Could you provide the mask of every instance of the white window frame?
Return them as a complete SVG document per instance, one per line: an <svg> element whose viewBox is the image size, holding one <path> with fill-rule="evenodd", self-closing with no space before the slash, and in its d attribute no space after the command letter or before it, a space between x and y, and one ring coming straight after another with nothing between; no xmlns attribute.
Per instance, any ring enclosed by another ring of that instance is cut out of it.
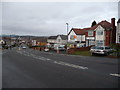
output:
<svg viewBox="0 0 120 90"><path fill-rule="evenodd" d="M91 39L89 39L89 44L91 45L95 45L95 40Z"/></svg>
<svg viewBox="0 0 120 90"><path fill-rule="evenodd" d="M118 37L118 41L120 44L120 34Z"/></svg>
<svg viewBox="0 0 120 90"><path fill-rule="evenodd" d="M93 36L93 31L88 31L88 36Z"/></svg>
<svg viewBox="0 0 120 90"><path fill-rule="evenodd" d="M61 42L61 39L58 39L58 42Z"/></svg>
<svg viewBox="0 0 120 90"><path fill-rule="evenodd" d="M74 35L70 35L70 40L75 40L74 37Z"/></svg>
<svg viewBox="0 0 120 90"><path fill-rule="evenodd" d="M97 33L97 35L103 35L103 30L98 30Z"/></svg>
<svg viewBox="0 0 120 90"><path fill-rule="evenodd" d="M104 44L104 40L96 40L96 45L99 46L103 46Z"/></svg>

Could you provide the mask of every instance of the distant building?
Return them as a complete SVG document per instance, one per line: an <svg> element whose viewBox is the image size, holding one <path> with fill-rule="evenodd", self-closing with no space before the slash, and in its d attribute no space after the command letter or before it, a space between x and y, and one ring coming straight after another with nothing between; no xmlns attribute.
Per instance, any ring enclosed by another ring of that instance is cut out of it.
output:
<svg viewBox="0 0 120 90"><path fill-rule="evenodd" d="M37 41L36 40L32 40L32 46L36 46L37 45Z"/></svg>
<svg viewBox="0 0 120 90"><path fill-rule="evenodd" d="M116 43L119 43L120 45L120 18L117 23L116 36Z"/></svg>
<svg viewBox="0 0 120 90"><path fill-rule="evenodd" d="M57 41L57 36L50 36L49 38L48 36L47 42L51 44L55 44Z"/></svg>
<svg viewBox="0 0 120 90"><path fill-rule="evenodd" d="M57 44L66 45L67 43L67 35L57 35L56 42Z"/></svg>
<svg viewBox="0 0 120 90"><path fill-rule="evenodd" d="M58 35L56 36L52 36L48 37L47 41L48 45L51 45L49 46L54 47L54 45L57 45L55 44L60 45L66 45L67 43L67 35Z"/></svg>
<svg viewBox="0 0 120 90"><path fill-rule="evenodd" d="M34 37L36 38L32 38L31 42L32 40L32 46L44 46L45 47L47 43L47 37Z"/></svg>

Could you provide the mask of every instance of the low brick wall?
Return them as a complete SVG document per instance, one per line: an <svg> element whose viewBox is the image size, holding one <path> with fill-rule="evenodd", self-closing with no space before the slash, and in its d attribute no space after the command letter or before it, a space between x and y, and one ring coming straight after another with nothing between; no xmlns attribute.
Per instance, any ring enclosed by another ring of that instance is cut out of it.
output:
<svg viewBox="0 0 120 90"><path fill-rule="evenodd" d="M89 51L92 46L87 46L89 47L85 47L75 48L71 48L68 50L68 54L72 54L77 51Z"/></svg>
<svg viewBox="0 0 120 90"><path fill-rule="evenodd" d="M41 51L45 49L42 47L33 47L32 49Z"/></svg>

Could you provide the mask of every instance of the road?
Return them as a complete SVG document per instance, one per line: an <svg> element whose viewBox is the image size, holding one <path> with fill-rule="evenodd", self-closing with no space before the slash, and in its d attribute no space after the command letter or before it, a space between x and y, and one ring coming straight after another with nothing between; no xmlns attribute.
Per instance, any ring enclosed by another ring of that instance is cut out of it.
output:
<svg viewBox="0 0 120 90"><path fill-rule="evenodd" d="M118 88L118 80L120 77L120 76L118 73L118 59L113 59L104 57L82 56L69 55L61 54L57 54L48 52L38 51L30 49L19 50L16 48L15 48L11 50L4 50L2 54L2 68L3 72L2 79L2 87L5 88Z"/></svg>

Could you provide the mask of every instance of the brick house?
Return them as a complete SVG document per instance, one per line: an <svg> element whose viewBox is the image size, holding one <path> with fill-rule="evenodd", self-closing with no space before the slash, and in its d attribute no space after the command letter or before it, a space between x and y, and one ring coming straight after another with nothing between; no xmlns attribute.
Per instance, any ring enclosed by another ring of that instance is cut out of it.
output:
<svg viewBox="0 0 120 90"><path fill-rule="evenodd" d="M116 36L116 43L119 43L120 45L120 18L117 23Z"/></svg>
<svg viewBox="0 0 120 90"><path fill-rule="evenodd" d="M111 44L115 44L116 38L115 39L116 35L116 29L115 22L115 18L112 18L111 21L111 23L105 20L100 22L89 29L86 33L86 46L92 46L90 45L101 46L109 46Z"/></svg>
<svg viewBox="0 0 120 90"><path fill-rule="evenodd" d="M69 44L71 44L75 45L79 47L90 46L94 45L97 46L110 46L111 44L115 44L116 42L116 29L115 22L115 18L112 18L111 21L111 23L105 20L100 22L97 24L89 28L85 28L81 29L77 28L72 28L68 34L68 40Z"/></svg>

